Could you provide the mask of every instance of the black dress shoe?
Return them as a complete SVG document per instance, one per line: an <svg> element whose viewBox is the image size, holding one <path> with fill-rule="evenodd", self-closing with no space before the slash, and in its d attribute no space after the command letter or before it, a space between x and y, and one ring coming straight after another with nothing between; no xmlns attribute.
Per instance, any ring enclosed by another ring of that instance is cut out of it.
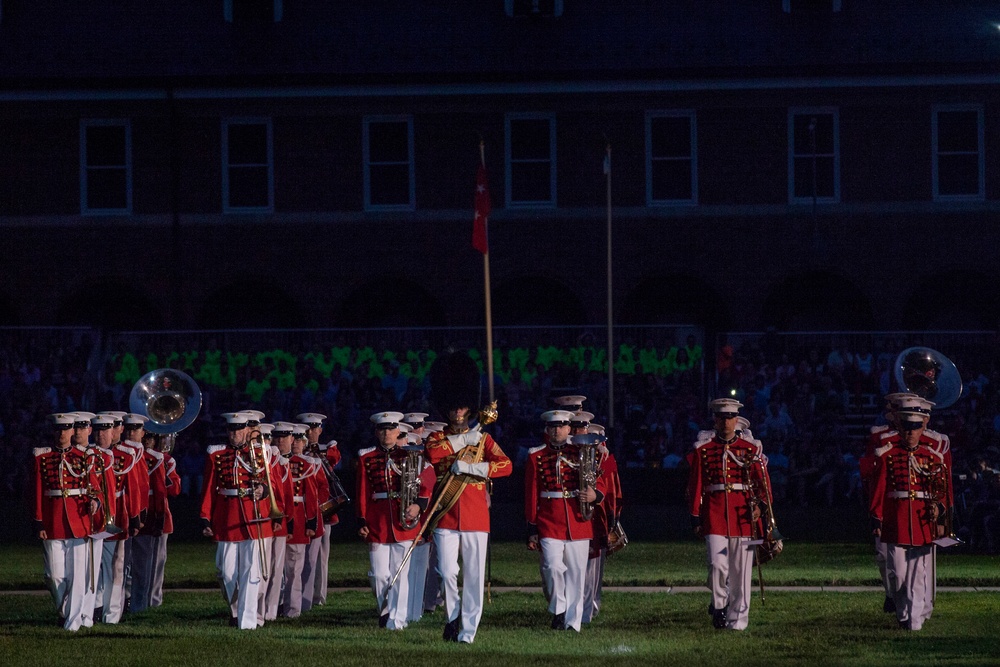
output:
<svg viewBox="0 0 1000 667"><path fill-rule="evenodd" d="M444 641L457 642L460 624L460 619L456 618L456 619L447 623L444 629L442 637Z"/></svg>
<svg viewBox="0 0 1000 667"><path fill-rule="evenodd" d="M104 607L96 607L93 613L93 618L94 622L103 622L104 611Z"/></svg>
<svg viewBox="0 0 1000 667"><path fill-rule="evenodd" d="M726 610L716 610L713 615L712 622L714 628L719 629L725 629L727 624L726 617Z"/></svg>
<svg viewBox="0 0 1000 667"><path fill-rule="evenodd" d="M59 616L57 620L58 625L61 627L65 626L66 620L63 616Z"/></svg>
<svg viewBox="0 0 1000 667"><path fill-rule="evenodd" d="M714 616L715 611L716 611L712 603L709 603L708 608L708 615L710 616Z"/></svg>
<svg viewBox="0 0 1000 667"><path fill-rule="evenodd" d="M555 630L565 630L565 612L563 613L553 615L551 624L551 628Z"/></svg>
<svg viewBox="0 0 1000 667"><path fill-rule="evenodd" d="M884 601L883 608L884 613L896 613L896 606L893 598L886 596Z"/></svg>
<svg viewBox="0 0 1000 667"><path fill-rule="evenodd" d="M232 627L238 627L238 622L236 617L232 616L229 619L229 626Z"/></svg>
<svg viewBox="0 0 1000 667"><path fill-rule="evenodd" d="M389 613L384 613L386 614L381 615L379 619L379 628L386 628L389 618Z"/></svg>

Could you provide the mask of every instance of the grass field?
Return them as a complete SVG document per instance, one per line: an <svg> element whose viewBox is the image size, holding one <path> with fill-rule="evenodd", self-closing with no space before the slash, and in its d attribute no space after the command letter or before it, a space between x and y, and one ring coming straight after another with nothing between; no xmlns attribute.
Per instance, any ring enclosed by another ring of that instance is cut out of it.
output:
<svg viewBox="0 0 1000 667"><path fill-rule="evenodd" d="M790 543L781 557L763 567L767 585L878 585L871 546L863 544ZM605 584L611 586L681 586L704 585L706 577L704 545L693 540L689 542L634 543L607 561ZM216 586L213 542L170 543L166 576L167 588L212 588ZM949 586L1000 586L1000 556L971 555L941 550L939 560L938 584ZM43 589L41 545L0 546L0 590ZM522 543L493 544L492 581L495 586L540 586L536 554L526 550ZM350 542L331 545L330 582L332 586L367 586L368 559L365 544Z"/></svg>
<svg viewBox="0 0 1000 667"><path fill-rule="evenodd" d="M167 587L205 587L205 592L167 591L163 607L125 618L124 623L68 633L54 625L54 613L49 595L0 594L0 665L209 665L391 665L395 667L429 665L610 665L973 665L1000 664L995 625L1000 613L1000 593L941 592L933 617L918 634L897 630L894 617L881 612L882 593L798 593L770 590L762 607L755 587L749 631L742 633L713 631L706 611L708 592L687 594L607 592L601 614L579 634L552 631L541 593L496 592L487 608L474 646L442 643L443 612L439 610L401 632L378 631L372 596L356 591L337 592L322 606L295 620L282 619L250 633L228 628L228 612L216 588L211 543L172 544L167 569ZM869 547L863 545L797 544L764 568L768 585L875 585L877 577ZM633 544L608 562L606 583L610 585L704 585L705 574L703 546L693 543ZM0 587L5 589L41 588L41 548L36 545L0 547ZM938 559L942 585L1000 585L1000 558L955 554ZM493 580L495 586L539 586L536 557L517 543L494 545ZM367 560L363 544L333 544L330 581L335 586L364 586Z"/></svg>

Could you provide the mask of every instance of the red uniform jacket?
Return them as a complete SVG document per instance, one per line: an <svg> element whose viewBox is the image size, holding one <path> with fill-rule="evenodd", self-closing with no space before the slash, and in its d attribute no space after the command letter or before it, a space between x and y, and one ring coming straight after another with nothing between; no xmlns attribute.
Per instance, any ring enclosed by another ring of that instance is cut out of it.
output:
<svg viewBox="0 0 1000 667"><path fill-rule="evenodd" d="M606 487L604 501L594 507L592 519L594 538L592 545L592 552L596 557L598 550L607 548L607 538L610 531L620 516L622 508L622 494L616 459L609 452L604 461L599 467L598 476L604 478Z"/></svg>
<svg viewBox="0 0 1000 667"><path fill-rule="evenodd" d="M291 475L288 461L279 454L272 454L270 465L274 491L277 504L282 513L281 519L272 525L274 537L288 537L288 520L293 510L293 499Z"/></svg>
<svg viewBox="0 0 1000 667"><path fill-rule="evenodd" d="M356 506L359 525L367 527L369 531L366 542L383 544L401 542L414 539L419 531L420 521L411 529L404 529L400 521L401 511L400 491L402 463L408 457L405 451L395 448L387 450L379 446L359 451L358 457L357 492ZM422 475L418 497L427 500L432 491Z"/></svg>
<svg viewBox="0 0 1000 667"><path fill-rule="evenodd" d="M338 445L321 444L316 443L317 456L325 459L328 469L332 471L339 463L342 457ZM329 481L326 478L325 470L318 481L325 482L326 489L320 493L325 496L320 502L325 502L331 498ZM335 513L325 520L325 524L331 526L339 523L339 516ZM321 530L320 535L323 535Z"/></svg>
<svg viewBox="0 0 1000 667"><path fill-rule="evenodd" d="M481 460L489 463L488 478L493 479L509 476L512 472L512 463L499 446L488 433L482 433L478 428L459 434L453 433L451 426L447 426L444 432L433 432L426 441L426 456L435 469L437 479L441 480L449 471L461 450L468 446L475 446L481 437L485 438ZM489 505L485 480L472 479L466 486L455 504L437 525L438 528L464 531L489 532L490 527Z"/></svg>
<svg viewBox="0 0 1000 667"><path fill-rule="evenodd" d="M164 453L165 484L167 493L165 501L165 511L162 534L172 534L174 526L172 519L172 514L170 509L169 498L180 495L182 486L181 479L176 470L176 462L171 455Z"/></svg>
<svg viewBox="0 0 1000 667"><path fill-rule="evenodd" d="M109 519L115 517L116 493L116 482L113 469L114 458L110 451L101 449L90 443L87 452L99 480L97 484L92 490L93 495L100 501L100 507L92 518L92 536L104 532L104 528Z"/></svg>
<svg viewBox="0 0 1000 667"><path fill-rule="evenodd" d="M134 473L136 477L137 493L139 499L140 509L140 516L145 522L145 516L148 510L150 485L149 475L140 467L134 468ZM145 455L145 449L141 444L133 441L125 440L121 444L131 448L141 455Z"/></svg>
<svg viewBox="0 0 1000 667"><path fill-rule="evenodd" d="M200 516L202 520L211 526L216 541L241 541L272 536L271 521L257 521L269 516L269 502L266 490L259 500L253 501L253 484L266 485L271 483L267 475L261 450L254 447L252 459L250 448L245 446L238 449L228 445L208 447L204 476Z"/></svg>
<svg viewBox="0 0 1000 667"><path fill-rule="evenodd" d="M116 444L109 452L113 458L114 490L114 524L123 531L105 538L106 541L121 541L129 537L132 529L139 529L139 514L141 510L140 500L138 496L141 490L138 486L136 472L142 473L144 467L132 448Z"/></svg>
<svg viewBox="0 0 1000 667"><path fill-rule="evenodd" d="M871 488L879 458L891 445L882 443L897 434L887 426L872 427L866 441L865 454L859 458L859 465L862 488L866 502L871 503Z"/></svg>
<svg viewBox="0 0 1000 667"><path fill-rule="evenodd" d="M883 543L910 546L924 546L937 539L936 524L931 517L931 509L935 504L943 508L951 496L951 475L943 455L929 447L933 442L930 437L922 436L916 448L911 451L900 445L898 438L892 447L880 457L873 483L870 509L873 522L881 527L881 539Z"/></svg>
<svg viewBox="0 0 1000 667"><path fill-rule="evenodd" d="M86 449L78 446L72 446L64 450L46 447L34 449L34 473L35 499L33 517L35 531L46 531L46 539L61 540L86 537L93 532L94 523L90 511L90 502L100 487L100 478Z"/></svg>
<svg viewBox="0 0 1000 667"><path fill-rule="evenodd" d="M538 537L565 540L590 539L594 537L593 520L584 520L578 499L579 485L578 461L580 448L572 443L568 443L556 449L550 444L531 449L525 472L525 513L530 532L534 532L530 526L536 526ZM596 508L605 500L608 488L606 475L597 474L595 489L597 493Z"/></svg>
<svg viewBox="0 0 1000 667"><path fill-rule="evenodd" d="M287 544L308 544L312 538L306 534L307 529L316 530L319 522L319 505L317 491L316 460L306 455L294 455L288 461L289 476L288 481L289 498L291 503L291 509L288 515L289 522Z"/></svg>
<svg viewBox="0 0 1000 667"><path fill-rule="evenodd" d="M752 509L748 501L753 493L757 498L771 502L766 490L770 490L770 482L763 460L761 445L736 437L733 442L724 443L715 438L696 444L696 450L690 460L691 465L687 494L693 524L701 527L703 535L720 535L730 537L751 537L755 531L760 537L762 527L759 520L754 528L751 524Z"/></svg>
<svg viewBox="0 0 1000 667"><path fill-rule="evenodd" d="M168 510L167 491L167 478L165 466L166 455L157 451L148 449L144 451L142 469L146 474L149 490L148 495L148 509L145 523L140 533L144 535L159 536L166 532L165 528Z"/></svg>

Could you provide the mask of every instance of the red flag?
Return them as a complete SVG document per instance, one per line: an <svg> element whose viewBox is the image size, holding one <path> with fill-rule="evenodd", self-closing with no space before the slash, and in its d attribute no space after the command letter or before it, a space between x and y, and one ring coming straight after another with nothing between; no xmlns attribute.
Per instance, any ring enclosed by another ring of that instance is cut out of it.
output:
<svg viewBox="0 0 1000 667"><path fill-rule="evenodd" d="M488 217L491 211L491 206L488 183L488 175L484 164L480 164L478 171L474 201L474 223L472 239L472 244L474 248L484 254L488 254L488 242L487 225Z"/></svg>

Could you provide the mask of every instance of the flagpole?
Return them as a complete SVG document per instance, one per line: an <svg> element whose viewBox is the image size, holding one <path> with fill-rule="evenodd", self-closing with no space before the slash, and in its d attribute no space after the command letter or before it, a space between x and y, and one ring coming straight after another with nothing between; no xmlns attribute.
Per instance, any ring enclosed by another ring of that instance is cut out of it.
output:
<svg viewBox="0 0 1000 667"><path fill-rule="evenodd" d="M487 238L486 250L483 254L484 274L485 312L487 369L489 400L490 404L495 400L494 379L494 371L492 329L491 291L488 234L488 217L484 222ZM482 165L485 169L484 143L481 139L479 147Z"/></svg>
<svg viewBox="0 0 1000 667"><path fill-rule="evenodd" d="M614 404L614 356L613 333L612 250L612 210L611 187L611 146L609 142L606 146L605 162L607 213L607 266L606 270L607 278L607 335L608 393L608 427L613 437L615 427ZM616 440L611 444L617 444Z"/></svg>

